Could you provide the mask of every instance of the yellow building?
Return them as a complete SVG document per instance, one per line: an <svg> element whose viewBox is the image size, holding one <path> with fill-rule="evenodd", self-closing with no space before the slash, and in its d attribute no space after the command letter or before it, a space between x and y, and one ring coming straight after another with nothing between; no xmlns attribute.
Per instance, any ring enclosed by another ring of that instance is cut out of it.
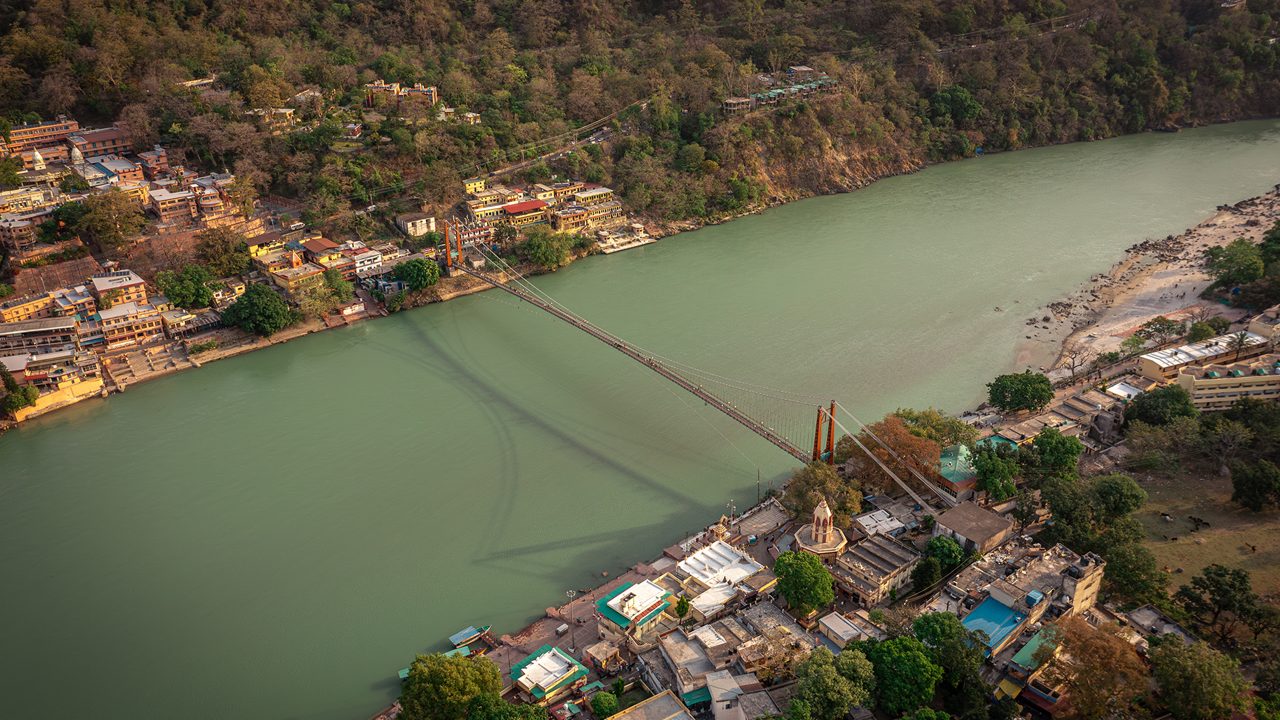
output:
<svg viewBox="0 0 1280 720"><path fill-rule="evenodd" d="M1247 361L1225 364L1210 364L1183 368L1177 379L1178 384L1186 389L1196 407L1203 412L1222 411L1229 409L1237 401L1244 398L1275 401L1280 398L1280 354L1268 354Z"/></svg>
<svg viewBox="0 0 1280 720"><path fill-rule="evenodd" d="M274 283L288 294L291 299L297 299L300 295L313 288L318 287L324 283L324 268L311 263L302 263L295 253L291 265L272 272L271 276Z"/></svg>
<svg viewBox="0 0 1280 720"><path fill-rule="evenodd" d="M285 246L286 242L281 233L277 232L269 232L247 240L247 245L249 253L252 258L257 258L273 252L281 251Z"/></svg>
<svg viewBox="0 0 1280 720"><path fill-rule="evenodd" d="M45 294L26 296L12 299L0 305L0 322L9 323L53 316L53 295L45 292Z"/></svg>
<svg viewBox="0 0 1280 720"><path fill-rule="evenodd" d="M465 192L469 194L474 194L484 190L486 186L486 179L483 177L473 177L464 181Z"/></svg>

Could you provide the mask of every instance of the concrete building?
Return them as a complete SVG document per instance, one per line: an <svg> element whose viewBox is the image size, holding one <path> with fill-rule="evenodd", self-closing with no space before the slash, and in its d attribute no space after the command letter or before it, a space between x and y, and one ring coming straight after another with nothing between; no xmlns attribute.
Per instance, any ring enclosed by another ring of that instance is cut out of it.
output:
<svg viewBox="0 0 1280 720"><path fill-rule="evenodd" d="M54 316L53 299L50 293L38 294L12 298L0 304L0 323L10 323Z"/></svg>
<svg viewBox="0 0 1280 720"><path fill-rule="evenodd" d="M79 350L81 346L77 320L72 317L52 317L0 324L0 354L10 355L26 352L39 354L70 349Z"/></svg>
<svg viewBox="0 0 1280 720"><path fill-rule="evenodd" d="M1241 399L1269 400L1274 401L1280 399L1280 354L1266 354L1241 362L1187 366L1182 368L1176 382L1187 391L1196 407L1203 412L1225 411Z"/></svg>
<svg viewBox="0 0 1280 720"><path fill-rule="evenodd" d="M869 640L881 640L886 638L885 632L871 620L866 610L858 610L852 613L844 614L833 612L819 619L818 624L818 631L840 649L844 648L848 643Z"/></svg>
<svg viewBox="0 0 1280 720"><path fill-rule="evenodd" d="M67 142L86 158L97 156L128 153L131 149L131 139L126 131L120 128L113 126L105 128L86 130L80 130L72 134L67 138Z"/></svg>
<svg viewBox="0 0 1280 720"><path fill-rule="evenodd" d="M7 142L3 145L6 155L15 155L27 150L60 144L80 129L79 122L60 115L55 120L19 125L10 129Z"/></svg>
<svg viewBox="0 0 1280 720"><path fill-rule="evenodd" d="M528 657L512 666L509 676L524 698L533 704L545 706L584 684L589 673L588 669L563 650L549 645L544 645Z"/></svg>
<svg viewBox="0 0 1280 720"><path fill-rule="evenodd" d="M34 249L38 240L38 226L50 216L52 212L50 208L46 208L22 213L12 213L0 215L0 243L10 254L19 258L27 257Z"/></svg>
<svg viewBox="0 0 1280 720"><path fill-rule="evenodd" d="M546 222L547 218L546 213L547 203L540 200L529 200L502 205L501 209L503 221L518 228L540 223Z"/></svg>
<svg viewBox="0 0 1280 720"><path fill-rule="evenodd" d="M926 612L952 612L962 617L962 622L968 629L981 631L986 637L989 655L996 655L1020 636L1023 631L1044 619L1081 614L1095 606L1105 569L1105 562L1093 553L1080 555L1061 545L1044 548L1033 542L1018 541L1009 543L993 551L955 575L938 595L922 609Z"/></svg>
<svg viewBox="0 0 1280 720"><path fill-rule="evenodd" d="M673 604L672 593L653 581L646 580L639 583L625 583L597 601L596 607L601 619L599 625L603 639L608 639L609 634L641 641L658 625L664 614Z"/></svg>
<svg viewBox="0 0 1280 720"><path fill-rule="evenodd" d="M827 563L834 561L847 546L847 540L843 531L834 525L834 516L824 498L815 506L810 523L802 526L795 533L796 546L802 551L815 555Z"/></svg>
<svg viewBox="0 0 1280 720"><path fill-rule="evenodd" d="M148 303L148 296L145 283L142 278L130 270L119 270L95 274L90 277L90 286L93 296L97 299L99 306L111 305L115 303L132 302L143 304Z"/></svg>
<svg viewBox="0 0 1280 720"><path fill-rule="evenodd" d="M854 599L865 607L873 607L887 600L910 581L911 572L920 560L920 555L912 549L885 534L875 534L851 544L846 551L839 555L831 569L838 590Z"/></svg>
<svg viewBox="0 0 1280 720"><path fill-rule="evenodd" d="M1225 361L1235 362L1266 352L1270 344L1268 337L1244 330L1243 347L1237 348L1236 334L1224 335L1170 349L1156 351L1142 355L1138 360L1138 372L1143 377L1159 381L1174 380L1185 366L1200 365Z"/></svg>
<svg viewBox="0 0 1280 720"><path fill-rule="evenodd" d="M436 217L422 213L408 213L397 216L395 222L402 232L411 237L421 237L427 233L436 231Z"/></svg>
<svg viewBox="0 0 1280 720"><path fill-rule="evenodd" d="M6 367L20 385L28 385L36 387L41 393L53 392L67 385L101 377L101 369L98 357L95 353L68 349L39 353L26 352L13 355L0 355L0 365Z"/></svg>
<svg viewBox="0 0 1280 720"><path fill-rule="evenodd" d="M1015 524L1013 520L983 508L972 502L965 501L937 516L934 527L934 536L949 536L968 552L988 553L1009 539L1013 532Z"/></svg>
<svg viewBox="0 0 1280 720"><path fill-rule="evenodd" d="M190 222L196 218L198 213L195 194L191 190L154 187L148 190L149 201L148 207L156 216L160 223L167 224L174 224Z"/></svg>
<svg viewBox="0 0 1280 720"><path fill-rule="evenodd" d="M666 690L611 716L611 720L696 720L690 712L670 690Z"/></svg>
<svg viewBox="0 0 1280 720"><path fill-rule="evenodd" d="M678 563L675 577L680 583L680 592L690 599L690 615L696 622L707 622L721 616L729 608L761 593L772 591L778 579L748 555L722 540L716 540L709 545L694 552Z"/></svg>
<svg viewBox="0 0 1280 720"><path fill-rule="evenodd" d="M296 253L289 253L290 258L287 266L271 271L271 277L274 284L282 290L292 299L297 300L301 295L310 290L318 287L324 283L324 270L322 266L311 263L303 263Z"/></svg>
<svg viewBox="0 0 1280 720"><path fill-rule="evenodd" d="M99 311L98 315L100 327L108 349L114 349L144 344L163 336L164 330L161 312L155 305L130 302L114 303L110 308Z"/></svg>

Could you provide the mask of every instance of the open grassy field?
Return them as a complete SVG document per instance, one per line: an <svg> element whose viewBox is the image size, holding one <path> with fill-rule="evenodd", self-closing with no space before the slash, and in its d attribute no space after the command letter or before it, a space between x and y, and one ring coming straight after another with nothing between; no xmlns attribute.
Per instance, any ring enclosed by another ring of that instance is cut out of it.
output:
<svg viewBox="0 0 1280 720"><path fill-rule="evenodd" d="M1180 474L1172 478L1135 473L1134 477L1149 494L1148 503L1137 513L1147 530L1146 546L1154 553L1159 565L1172 572L1171 591L1187 582L1204 567L1213 563L1242 568L1252 573L1255 590L1264 596L1280 594L1280 511L1253 513L1230 501L1231 485L1229 476ZM1195 532L1189 516L1195 516L1208 522L1211 526ZM1161 512L1171 515L1172 521L1163 519Z"/></svg>

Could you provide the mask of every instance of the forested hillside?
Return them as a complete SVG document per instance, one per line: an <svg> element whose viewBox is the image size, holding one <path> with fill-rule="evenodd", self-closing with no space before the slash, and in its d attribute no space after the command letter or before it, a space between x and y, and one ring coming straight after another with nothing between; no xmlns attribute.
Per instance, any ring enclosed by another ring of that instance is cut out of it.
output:
<svg viewBox="0 0 1280 720"><path fill-rule="evenodd" d="M0 107L11 123L63 113L128 127L140 148L162 141L195 165L247 175L265 193L301 198L316 216L358 224L349 207L412 189L434 204L450 204L461 196L460 178L516 154L512 151L637 103L615 121L611 140L527 171L531 180L559 171L617 187L632 211L656 220L698 219L735 212L762 201L855 187L879 176L965 155L1270 114L1280 107L1279 0L836 0L618 0L373 0L361 3L320 0L29 0L0 15ZM343 122L359 120L365 83L377 79L439 86L443 103L480 114L481 124L446 123L414 107L386 110L368 126L361 152L334 152ZM723 99L759 91L758 74L803 64L837 80L836 91L728 117L719 110ZM323 93L295 103L305 122L292 132L270 134L244 114L246 109L281 106L306 87ZM178 84L215 73L219 90L199 94Z"/></svg>

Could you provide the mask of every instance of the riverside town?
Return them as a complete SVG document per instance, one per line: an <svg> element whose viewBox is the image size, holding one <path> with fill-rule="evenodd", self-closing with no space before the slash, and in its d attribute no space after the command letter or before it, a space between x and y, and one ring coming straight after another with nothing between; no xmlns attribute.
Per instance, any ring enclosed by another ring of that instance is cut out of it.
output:
<svg viewBox="0 0 1280 720"><path fill-rule="evenodd" d="M0 9L0 549L5 580L0 717L438 720L1280 720L1280 0L1078 0L498 1L108 3L104 0L27 0Z"/></svg>

